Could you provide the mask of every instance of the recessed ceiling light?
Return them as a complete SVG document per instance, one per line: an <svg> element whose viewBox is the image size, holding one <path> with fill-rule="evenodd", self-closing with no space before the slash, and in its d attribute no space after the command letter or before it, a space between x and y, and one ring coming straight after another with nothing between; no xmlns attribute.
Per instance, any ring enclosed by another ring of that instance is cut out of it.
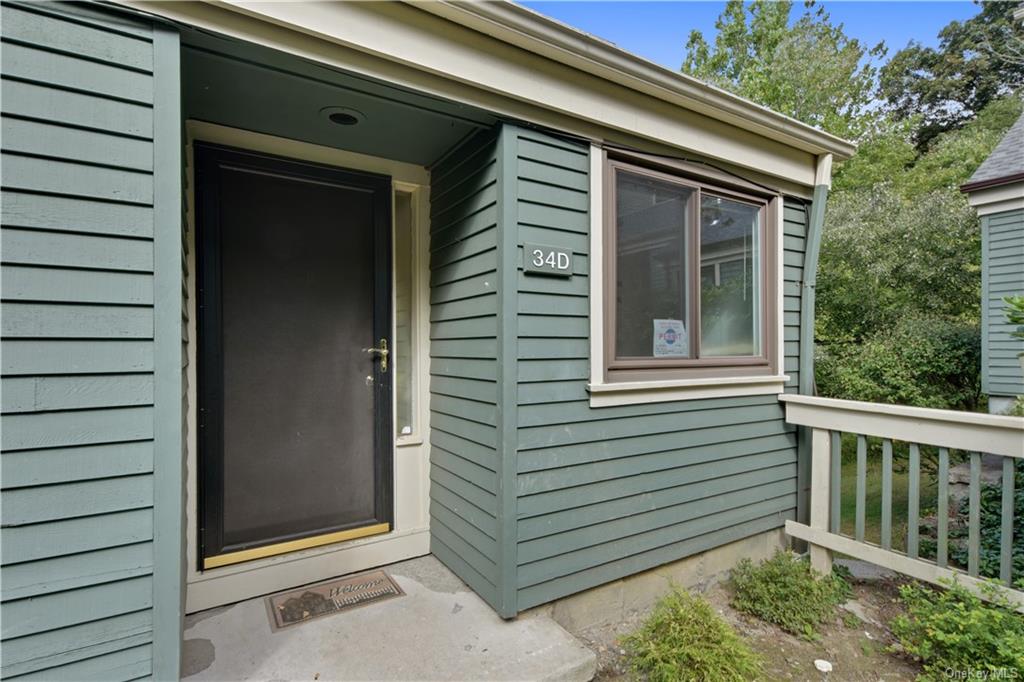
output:
<svg viewBox="0 0 1024 682"><path fill-rule="evenodd" d="M351 126L359 124L365 120L365 116L360 111L345 107L333 106L321 109L320 113L332 123L337 125L346 126Z"/></svg>

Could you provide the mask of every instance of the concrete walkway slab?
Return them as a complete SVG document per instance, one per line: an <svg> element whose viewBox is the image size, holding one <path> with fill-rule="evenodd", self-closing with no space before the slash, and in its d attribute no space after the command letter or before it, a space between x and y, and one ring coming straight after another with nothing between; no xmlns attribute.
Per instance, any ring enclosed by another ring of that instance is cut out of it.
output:
<svg viewBox="0 0 1024 682"><path fill-rule="evenodd" d="M532 616L506 622L433 557L429 556L385 567L407 595L357 608L272 632L263 597L192 615L186 619L183 677L189 682L239 680L422 680L467 681L474 680L587 681L594 677L596 655L547 616Z"/></svg>

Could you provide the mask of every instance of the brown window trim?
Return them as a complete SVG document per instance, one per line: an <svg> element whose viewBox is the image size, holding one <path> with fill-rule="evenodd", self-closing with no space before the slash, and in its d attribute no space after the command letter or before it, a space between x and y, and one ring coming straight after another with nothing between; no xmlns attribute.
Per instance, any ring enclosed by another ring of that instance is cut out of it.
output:
<svg viewBox="0 0 1024 682"><path fill-rule="evenodd" d="M668 172L662 167L656 169L610 154L605 160L603 214L604 242L604 380L610 382L651 380L775 376L778 371L778 246L778 213L781 209L781 196L767 193L754 193L715 183L680 171ZM688 241L693 246L687 255L687 293L688 301L687 331L694 358L617 358L615 354L616 333L617 243L616 177L619 171L646 176L693 190L695 199L691 202ZM702 193L759 206L762 268L761 305L761 355L700 358L700 250L699 246L700 200Z"/></svg>

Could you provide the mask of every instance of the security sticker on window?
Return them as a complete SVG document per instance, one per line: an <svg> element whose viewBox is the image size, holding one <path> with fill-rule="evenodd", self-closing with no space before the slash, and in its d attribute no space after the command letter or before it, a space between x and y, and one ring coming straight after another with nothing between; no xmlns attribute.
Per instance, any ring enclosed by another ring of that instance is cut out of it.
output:
<svg viewBox="0 0 1024 682"><path fill-rule="evenodd" d="M667 319L654 319L653 350L653 357L683 357L688 356L688 340L683 321Z"/></svg>
<svg viewBox="0 0 1024 682"><path fill-rule="evenodd" d="M539 274L569 277L572 273L572 255L570 250L558 247L529 244L524 244L524 272L528 274Z"/></svg>

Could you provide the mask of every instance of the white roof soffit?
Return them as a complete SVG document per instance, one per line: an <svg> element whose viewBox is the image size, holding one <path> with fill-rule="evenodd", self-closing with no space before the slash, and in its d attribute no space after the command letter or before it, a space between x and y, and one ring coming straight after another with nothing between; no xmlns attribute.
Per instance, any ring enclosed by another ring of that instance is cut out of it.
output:
<svg viewBox="0 0 1024 682"><path fill-rule="evenodd" d="M608 42L507 0L470 1L462 0L436 0L428 2L412 2L416 7L522 48L592 74L698 112L814 154L831 153L837 159L848 159L856 150L855 144L682 73L673 71L631 53Z"/></svg>

